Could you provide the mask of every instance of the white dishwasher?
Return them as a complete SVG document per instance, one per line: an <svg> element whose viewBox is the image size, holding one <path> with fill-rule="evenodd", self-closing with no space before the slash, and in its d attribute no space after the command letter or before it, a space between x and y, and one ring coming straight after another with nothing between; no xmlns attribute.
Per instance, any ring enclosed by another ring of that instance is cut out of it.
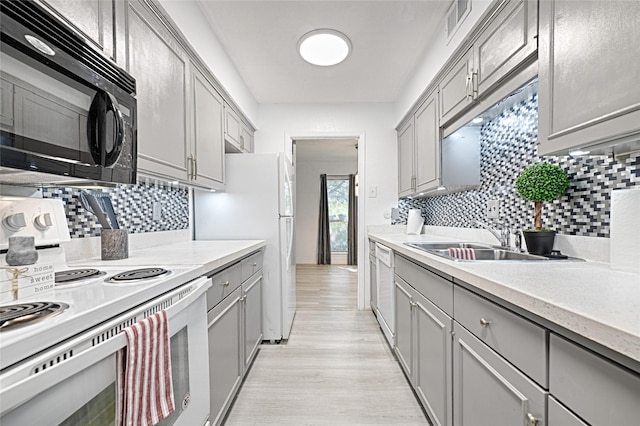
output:
<svg viewBox="0 0 640 426"><path fill-rule="evenodd" d="M376 242L375 253L376 251L377 281L377 315L378 321L391 348L395 347L395 314L394 310L395 306L394 275L394 255L393 250Z"/></svg>

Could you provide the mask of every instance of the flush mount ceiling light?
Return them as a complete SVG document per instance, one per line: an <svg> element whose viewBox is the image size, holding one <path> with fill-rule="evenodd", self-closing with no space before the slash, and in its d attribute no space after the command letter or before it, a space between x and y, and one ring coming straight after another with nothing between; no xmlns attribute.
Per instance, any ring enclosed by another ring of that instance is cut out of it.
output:
<svg viewBox="0 0 640 426"><path fill-rule="evenodd" d="M350 40L343 34L337 31L328 29L318 29L305 34L298 42L298 50L302 58L306 61L314 65L321 66L330 66L335 65L345 60L351 51L352 47Z"/></svg>

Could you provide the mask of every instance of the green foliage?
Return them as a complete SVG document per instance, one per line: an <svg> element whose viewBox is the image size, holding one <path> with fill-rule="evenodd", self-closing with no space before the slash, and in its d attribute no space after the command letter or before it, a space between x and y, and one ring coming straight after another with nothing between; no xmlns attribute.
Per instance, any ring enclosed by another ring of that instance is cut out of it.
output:
<svg viewBox="0 0 640 426"><path fill-rule="evenodd" d="M533 164L524 169L518 177L515 184L518 194L527 200L537 202L546 202L551 201L561 196L566 191L569 186L569 179L567 174L561 167L544 162Z"/></svg>

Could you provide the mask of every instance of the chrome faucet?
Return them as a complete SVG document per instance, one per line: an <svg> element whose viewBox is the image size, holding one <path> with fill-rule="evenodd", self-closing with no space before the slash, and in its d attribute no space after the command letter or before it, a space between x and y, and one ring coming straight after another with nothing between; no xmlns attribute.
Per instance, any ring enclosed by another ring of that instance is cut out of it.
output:
<svg viewBox="0 0 640 426"><path fill-rule="evenodd" d="M515 237L515 248L518 252L522 252L522 234L520 230L515 230L514 229L513 234Z"/></svg>
<svg viewBox="0 0 640 426"><path fill-rule="evenodd" d="M478 225L486 229L500 242L500 246L506 248L510 248L510 237L511 231L507 225L498 223L501 227L500 231L496 229L483 222L476 220L472 221Z"/></svg>

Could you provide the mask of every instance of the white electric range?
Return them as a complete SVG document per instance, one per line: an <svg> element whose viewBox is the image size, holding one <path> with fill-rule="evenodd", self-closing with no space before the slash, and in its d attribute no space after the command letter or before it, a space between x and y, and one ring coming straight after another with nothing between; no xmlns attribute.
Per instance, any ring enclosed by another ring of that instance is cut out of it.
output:
<svg viewBox="0 0 640 426"><path fill-rule="evenodd" d="M66 265L62 243L70 239L63 207L61 200L2 197L0 201L0 250L7 251L9 236L35 236L38 258L36 265L53 265L56 277L54 289L38 294L18 292L16 300L0 302L0 423L36 424L78 422L77 413L95 409L97 416L105 402L113 399L111 390L115 385L115 353L127 345L123 335L118 333L124 328L162 309L167 309L172 342L185 347L185 353L175 357L174 375L179 377L180 386L175 386L177 412L174 424L204 424L208 415L208 383L203 383L201 365L207 365L206 322L206 305L203 297L210 284L201 265L131 265L133 259L128 259L128 266L104 266L106 262L78 267ZM93 390L75 400L60 396L77 386L79 381ZM0 258L0 266L11 269L7 264L4 252ZM0 274L11 274L10 269L1 269ZM26 313L27 319L19 315Z"/></svg>

